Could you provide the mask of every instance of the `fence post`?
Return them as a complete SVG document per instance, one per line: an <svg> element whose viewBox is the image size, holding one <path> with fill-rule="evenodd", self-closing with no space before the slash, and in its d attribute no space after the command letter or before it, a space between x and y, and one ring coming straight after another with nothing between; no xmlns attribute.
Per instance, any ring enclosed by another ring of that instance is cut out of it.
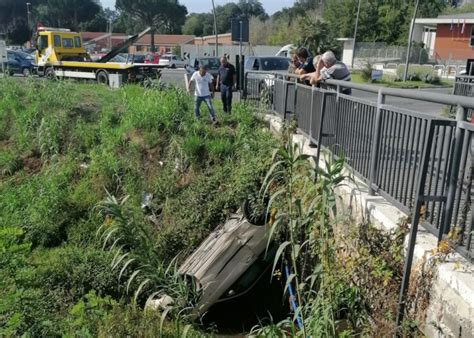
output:
<svg viewBox="0 0 474 338"><path fill-rule="evenodd" d="M311 86L311 93L310 110L311 114L310 112L309 128L309 132L310 144L312 143L313 133L312 123L314 112L313 114L314 104L314 86ZM318 147L320 146L318 143Z"/></svg>
<svg viewBox="0 0 474 338"><path fill-rule="evenodd" d="M459 171L460 167L462 148L463 146L464 130L459 127L459 123L467 120L467 109L461 106L457 106L456 118L458 125L456 128L453 154L451 160L448 179L448 189L446 202L444 206L442 228L439 229L438 240L439 242L442 238L443 234L448 234L450 230L451 220L452 218L457 188Z"/></svg>
<svg viewBox="0 0 474 338"><path fill-rule="evenodd" d="M323 91L322 94L321 106L320 111L320 121L318 128L319 128L317 144L316 165L317 166L319 166L319 162L321 149L322 145L322 138L323 128L324 118L326 107L326 102L327 92ZM312 128L309 129L312 131Z"/></svg>
<svg viewBox="0 0 474 338"><path fill-rule="evenodd" d="M378 93L377 104L377 109L375 122L374 127L374 135L371 153L370 166L369 189L369 195L374 196L375 192L374 186L377 178L378 170L379 155L381 135L382 111L382 106L385 102L385 96L381 88Z"/></svg>
<svg viewBox="0 0 474 338"><path fill-rule="evenodd" d="M401 337L400 328L402 324L405 310L406 292L408 288L413 260L414 250L416 242L417 233L420 217L420 210L425 199L424 193L429 161L434 135L434 125L430 120L429 125L429 130L427 139L423 149L421 168L418 179L418 183L414 213L412 220L410 229L409 240L405 261L401 287L400 288L399 299L397 308L396 325L396 337Z"/></svg>
<svg viewBox="0 0 474 338"><path fill-rule="evenodd" d="M247 91L248 77L248 73L249 72L245 73L244 77L243 86L242 97L245 101L247 98Z"/></svg>

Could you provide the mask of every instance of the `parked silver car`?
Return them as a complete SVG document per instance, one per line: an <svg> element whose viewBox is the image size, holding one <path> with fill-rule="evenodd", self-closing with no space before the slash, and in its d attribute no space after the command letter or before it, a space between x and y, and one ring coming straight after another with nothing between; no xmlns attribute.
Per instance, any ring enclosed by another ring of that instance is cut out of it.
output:
<svg viewBox="0 0 474 338"><path fill-rule="evenodd" d="M158 64L158 66L166 68L184 68L186 64L186 61L180 57L176 55L172 54L165 54L160 57Z"/></svg>

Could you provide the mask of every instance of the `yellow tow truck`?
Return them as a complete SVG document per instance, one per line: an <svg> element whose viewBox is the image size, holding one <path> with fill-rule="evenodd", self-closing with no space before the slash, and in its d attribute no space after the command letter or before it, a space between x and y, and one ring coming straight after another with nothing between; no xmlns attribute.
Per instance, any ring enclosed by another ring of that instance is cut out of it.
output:
<svg viewBox="0 0 474 338"><path fill-rule="evenodd" d="M38 74L50 79L63 78L70 78L96 80L98 83L110 85L116 87L125 82L135 82L150 78L156 77L158 69L155 65L145 64L123 63L110 62L111 59L118 54L127 50L129 46L148 32L150 28L138 34L132 36L96 62L92 62L90 57L86 50L80 34L67 29L57 28L39 27L37 32L36 45L36 61Z"/></svg>

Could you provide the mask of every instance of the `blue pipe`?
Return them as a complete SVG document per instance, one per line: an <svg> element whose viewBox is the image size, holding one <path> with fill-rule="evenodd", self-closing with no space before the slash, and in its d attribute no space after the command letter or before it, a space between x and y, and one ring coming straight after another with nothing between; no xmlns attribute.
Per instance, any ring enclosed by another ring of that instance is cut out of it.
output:
<svg viewBox="0 0 474 338"><path fill-rule="evenodd" d="M285 265L285 269L286 277L288 285L288 288L290 296L290 300L291 306L296 315L296 319L298 327L301 331L303 328L303 323L300 316L297 311L297 305L293 291L291 283L288 283L288 280L290 275L288 265Z"/></svg>

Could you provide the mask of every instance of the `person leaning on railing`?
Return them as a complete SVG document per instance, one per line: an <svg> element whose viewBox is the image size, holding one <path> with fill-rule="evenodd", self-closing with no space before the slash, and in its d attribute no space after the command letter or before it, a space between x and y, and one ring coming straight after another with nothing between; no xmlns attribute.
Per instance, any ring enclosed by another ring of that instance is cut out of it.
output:
<svg viewBox="0 0 474 338"><path fill-rule="evenodd" d="M350 72L346 65L342 62L337 60L333 52L331 51L327 51L321 56L317 62L316 67L316 71L314 72L300 75L300 79L303 81L308 81L312 85L318 85L325 80L332 79L346 81L351 81L351 77ZM344 94L350 95L352 93L351 88L342 88L341 91Z"/></svg>
<svg viewBox="0 0 474 338"><path fill-rule="evenodd" d="M301 64L297 55L295 51L293 51L291 55L291 61L288 69L288 73L293 74L295 74L297 69L301 66Z"/></svg>

